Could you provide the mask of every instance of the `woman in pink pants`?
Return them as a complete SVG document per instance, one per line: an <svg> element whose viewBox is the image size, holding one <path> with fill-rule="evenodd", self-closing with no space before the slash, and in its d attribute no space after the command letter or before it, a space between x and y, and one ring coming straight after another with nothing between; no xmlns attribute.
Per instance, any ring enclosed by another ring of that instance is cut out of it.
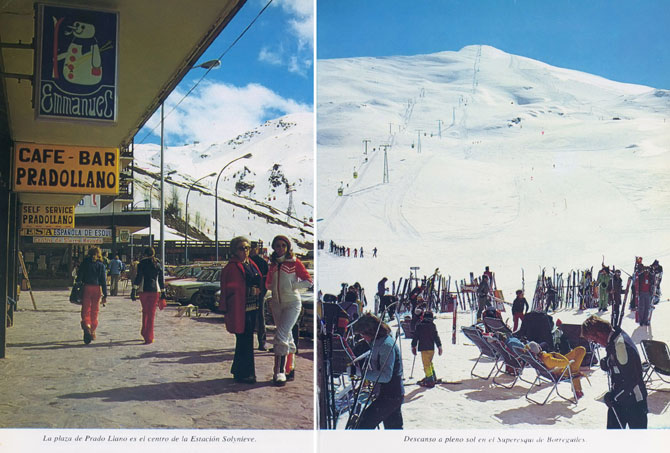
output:
<svg viewBox="0 0 670 453"><path fill-rule="evenodd" d="M164 298L164 294L160 290L163 286L163 272L160 264L154 255L154 249L149 247L144 250L145 257L139 263L131 294L131 299L136 300L138 288L142 282L142 291L139 296L142 307L142 323L141 334L144 339L144 344L151 344L154 339L154 322L156 310L159 299Z"/></svg>
<svg viewBox="0 0 670 453"><path fill-rule="evenodd" d="M98 324L98 317L100 301L102 295L102 303L105 304L107 295L106 278L106 271L102 259L101 251L99 247L91 247L88 251L86 256L79 268L76 280L83 283L81 318L81 325L83 332L83 340L86 345L96 338L96 331Z"/></svg>

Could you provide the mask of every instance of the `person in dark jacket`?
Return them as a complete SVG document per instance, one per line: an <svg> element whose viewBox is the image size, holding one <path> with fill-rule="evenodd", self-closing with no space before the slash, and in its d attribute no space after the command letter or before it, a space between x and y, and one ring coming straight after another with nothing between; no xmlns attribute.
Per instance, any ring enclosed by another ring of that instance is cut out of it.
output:
<svg viewBox="0 0 670 453"><path fill-rule="evenodd" d="M433 320L433 313L429 311L424 314L422 321L417 324L411 344L413 356L417 354L417 347L420 352L424 369L425 377L422 381L419 381L420 385L428 387L434 387L436 382L436 378L433 360L436 345L438 348L438 354L442 356L442 344L440 338Z"/></svg>
<svg viewBox="0 0 670 453"><path fill-rule="evenodd" d="M259 307L257 311L257 320L256 327L258 343L258 350L263 351L267 351L266 342L265 305L265 297L267 290L263 284L259 296ZM268 262L258 253L259 251L258 246L251 249L250 258L257 266L261 273L262 281L265 281L269 270Z"/></svg>
<svg viewBox="0 0 670 453"><path fill-rule="evenodd" d="M228 331L236 335L235 350L231 372L235 381L239 383L252 384L256 383L253 340L253 336L258 307L258 297L262 283L260 271L253 261L249 260L250 242L246 237L234 237L230 242L230 248L231 258L221 272L220 281L220 311L225 314L225 324Z"/></svg>
<svg viewBox="0 0 670 453"><path fill-rule="evenodd" d="M546 277L546 303L545 312L548 312L550 308L555 312L557 309L557 291L553 284L551 277Z"/></svg>
<svg viewBox="0 0 670 453"><path fill-rule="evenodd" d="M648 267L641 267L641 268L635 279L635 286L637 297L637 314L636 318L640 326L647 326L651 323L649 319L651 308L651 297L654 280L650 272Z"/></svg>
<svg viewBox="0 0 670 453"><path fill-rule="evenodd" d="M523 321L524 315L528 312L529 308L529 304L525 298L522 290L516 290L516 297L512 304L513 326L513 331L516 331L518 326L519 320Z"/></svg>
<svg viewBox="0 0 670 453"><path fill-rule="evenodd" d="M618 268L615 272L608 285L608 289L612 306L611 325L616 326L620 324L619 320L621 303L621 296L623 292L623 282L621 276L621 272Z"/></svg>
<svg viewBox="0 0 670 453"><path fill-rule="evenodd" d="M142 283L142 290L139 296L142 307L142 323L141 334L144 339L144 344L149 344L153 343L154 337L154 322L156 310L159 299L164 299L165 296L162 290L164 284L162 267L155 257L154 248L148 247L144 251L144 257L137 266L137 274L133 283L133 288L131 292L131 300L136 300L137 295L140 283Z"/></svg>
<svg viewBox="0 0 670 453"><path fill-rule="evenodd" d="M88 251L86 257L79 267L76 280L84 284L82 292L81 325L83 332L83 340L85 344L89 344L92 340L96 339L96 331L98 324L98 317L100 304L102 295L102 305L106 303L107 296L106 269L102 261L102 255L99 247L91 247Z"/></svg>
<svg viewBox="0 0 670 453"><path fill-rule="evenodd" d="M401 407L404 399L403 368L399 347L392 337L390 327L371 313L364 313L353 327L354 332L361 335L371 348L369 364L365 374L367 380L374 383L379 390L378 397L357 417L353 418L350 422L351 427L355 429L375 429L380 423L384 423L384 429L403 429L403 422Z"/></svg>
<svg viewBox="0 0 670 453"><path fill-rule="evenodd" d="M607 355L600 362L601 369L609 373L611 384L610 391L605 394L604 401L608 407L607 422L607 429L623 429L627 426L632 429L647 429L647 394L640 357L635 344L629 336L619 327L612 328L610 323L592 314L582 325L582 335L586 340L595 342L606 348Z"/></svg>
<svg viewBox="0 0 670 453"><path fill-rule="evenodd" d="M550 352L555 350L554 341L552 332L554 325L553 317L543 312L536 311L532 311L525 314L520 328L515 334L515 336L527 342L534 341L541 345L543 350Z"/></svg>
<svg viewBox="0 0 670 453"><path fill-rule="evenodd" d="M482 318L482 313L491 302L490 295L490 289L489 278L487 275L483 275L480 283L477 289L478 307L476 318L478 320Z"/></svg>

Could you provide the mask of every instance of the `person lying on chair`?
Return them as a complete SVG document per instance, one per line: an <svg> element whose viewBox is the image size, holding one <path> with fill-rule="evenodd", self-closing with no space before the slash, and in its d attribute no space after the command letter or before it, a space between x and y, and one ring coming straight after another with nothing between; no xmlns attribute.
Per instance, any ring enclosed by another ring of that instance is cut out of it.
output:
<svg viewBox="0 0 670 453"><path fill-rule="evenodd" d="M581 376L580 371L581 364L586 354L586 350L583 346L579 346L564 355L557 352L544 352L538 343L531 341L526 345L526 349L530 350L546 367L552 374L558 377L564 372L565 368L569 366L572 376L572 380L577 398L580 399L584 395L582 389L580 380Z"/></svg>

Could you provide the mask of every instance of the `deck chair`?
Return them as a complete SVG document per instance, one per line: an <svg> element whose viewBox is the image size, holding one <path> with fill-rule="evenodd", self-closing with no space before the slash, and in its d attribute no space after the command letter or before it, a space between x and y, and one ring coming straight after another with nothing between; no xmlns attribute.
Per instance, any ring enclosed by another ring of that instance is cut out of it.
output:
<svg viewBox="0 0 670 453"><path fill-rule="evenodd" d="M499 361L497 363L497 369L496 373L493 377L492 381L495 385L509 389L511 389L519 379L530 384L532 383L522 378L523 371L526 366L526 362L520 357L518 353L507 346L503 341L498 338L493 337L489 342L489 344L499 357ZM500 374L505 374L515 377L512 383L506 385L495 380L496 379Z"/></svg>
<svg viewBox="0 0 670 453"><path fill-rule="evenodd" d="M544 405L550 398L554 392L561 398L567 401L573 402L577 404L578 400L574 386L572 381L573 377L570 366L566 366L558 375L553 373L536 357L529 351L525 349L517 349L520 358L536 371L536 377L526 395L526 399L538 405ZM542 403L531 398L530 394L533 389L542 385L543 383L547 383L551 385L551 389ZM562 395L559 391L559 383L569 383L572 394L571 398Z"/></svg>
<svg viewBox="0 0 670 453"><path fill-rule="evenodd" d="M497 370L497 364L499 360L499 357L497 353L491 346L476 327L471 326L469 327L462 327L462 331L467 338L475 344L479 350L480 354L471 370L471 376L486 380L490 378L493 372ZM487 376L476 375L474 371L482 358L486 358L493 362L493 364Z"/></svg>
<svg viewBox="0 0 670 453"><path fill-rule="evenodd" d="M413 339L414 337L414 331L412 328L411 323L411 319L407 320L404 320L400 321L400 325L405 338L409 339Z"/></svg>
<svg viewBox="0 0 670 453"><path fill-rule="evenodd" d="M501 319L497 318L488 317L484 317L483 322L489 332L494 332L501 333L507 335L512 335L512 331Z"/></svg>
<svg viewBox="0 0 670 453"><path fill-rule="evenodd" d="M353 351L345 337L337 334L332 334L332 355L331 359L332 365L332 372L335 377L348 373L349 366L355 357Z"/></svg>
<svg viewBox="0 0 670 453"><path fill-rule="evenodd" d="M582 363L590 368L592 366L598 366L600 361L599 352L599 345L596 344L587 340L581 336L581 324L569 324L563 323L559 327L568 340L570 350L582 345L586 350L586 354Z"/></svg>
<svg viewBox="0 0 670 453"><path fill-rule="evenodd" d="M670 379L666 380L666 378L670 378L670 350L667 344L663 342L655 340L641 340L641 342L648 367L644 376L645 383L648 384L652 382L652 378L654 374L662 381L665 383L670 383ZM670 389L662 389L662 391L670 391Z"/></svg>

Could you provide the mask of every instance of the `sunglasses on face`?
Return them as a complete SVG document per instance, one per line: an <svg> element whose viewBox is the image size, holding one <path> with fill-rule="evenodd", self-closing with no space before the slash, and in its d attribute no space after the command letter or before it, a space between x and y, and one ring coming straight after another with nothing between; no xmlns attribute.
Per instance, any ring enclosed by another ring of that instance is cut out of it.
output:
<svg viewBox="0 0 670 453"><path fill-rule="evenodd" d="M243 251L248 251L250 250L250 246L240 246L236 249L238 250Z"/></svg>

